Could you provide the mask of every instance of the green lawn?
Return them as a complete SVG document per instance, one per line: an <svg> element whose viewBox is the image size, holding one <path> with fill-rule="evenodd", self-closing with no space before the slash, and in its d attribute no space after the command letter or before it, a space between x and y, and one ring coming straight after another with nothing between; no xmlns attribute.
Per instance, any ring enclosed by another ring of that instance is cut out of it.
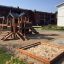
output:
<svg viewBox="0 0 64 64"><path fill-rule="evenodd" d="M47 30L55 30L64 31L64 27L59 27L56 25L47 25L45 26L32 26L36 29Z"/></svg>
<svg viewBox="0 0 64 64"><path fill-rule="evenodd" d="M23 63L25 62L18 60L20 59L14 58L16 59L11 59L12 55L7 53L5 53L7 52L1 49L0 50L0 64L6 64L7 60L8 61L10 61L10 63L8 63L7 64L25 64L27 63Z"/></svg>
<svg viewBox="0 0 64 64"><path fill-rule="evenodd" d="M64 27L59 27L56 25L49 25L45 26L42 26L42 30L59 30L64 31Z"/></svg>

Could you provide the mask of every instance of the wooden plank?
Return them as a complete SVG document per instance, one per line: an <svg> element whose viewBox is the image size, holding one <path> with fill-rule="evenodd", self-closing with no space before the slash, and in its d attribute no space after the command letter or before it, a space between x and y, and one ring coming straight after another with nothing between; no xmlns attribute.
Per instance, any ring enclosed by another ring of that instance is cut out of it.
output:
<svg viewBox="0 0 64 64"><path fill-rule="evenodd" d="M0 26L7 26L7 24L0 24Z"/></svg>
<svg viewBox="0 0 64 64"><path fill-rule="evenodd" d="M12 32L7 32L9 33L5 35L1 40L2 40Z"/></svg>
<svg viewBox="0 0 64 64"><path fill-rule="evenodd" d="M11 33L5 37L4 37L3 41L4 39L4 41L9 37L14 33Z"/></svg>
<svg viewBox="0 0 64 64"><path fill-rule="evenodd" d="M37 46L41 44L41 42L36 42L38 43L33 43L29 45L21 47L23 48L21 49L26 49Z"/></svg>
<svg viewBox="0 0 64 64"><path fill-rule="evenodd" d="M28 51L21 49L17 49L20 53L28 56L36 60L46 64L50 64L50 61L46 58L42 57L42 58L38 56L37 56L34 54L28 52Z"/></svg>
<svg viewBox="0 0 64 64"><path fill-rule="evenodd" d="M20 36L22 40L25 41L25 39L21 32L18 31L17 33L19 36L19 38Z"/></svg>
<svg viewBox="0 0 64 64"><path fill-rule="evenodd" d="M22 38L16 33L17 37L20 39Z"/></svg>

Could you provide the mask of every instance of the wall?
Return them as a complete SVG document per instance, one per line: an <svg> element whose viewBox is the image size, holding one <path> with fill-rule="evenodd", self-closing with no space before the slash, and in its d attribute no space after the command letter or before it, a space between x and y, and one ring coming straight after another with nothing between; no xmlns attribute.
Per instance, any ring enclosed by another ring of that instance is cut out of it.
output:
<svg viewBox="0 0 64 64"><path fill-rule="evenodd" d="M59 7L58 6L58 10L57 19L57 26L63 27L64 25L64 5L63 5Z"/></svg>
<svg viewBox="0 0 64 64"><path fill-rule="evenodd" d="M56 14L54 13L42 12L36 11L35 14L36 25L41 25L41 26L45 25L54 24L55 25L57 21L56 20Z"/></svg>
<svg viewBox="0 0 64 64"><path fill-rule="evenodd" d="M26 9L17 8L13 7L3 6L0 5L0 15L7 17L7 16L11 9L11 12L17 13L21 14L20 13L28 11L32 24L33 25L40 25L41 26L51 24L56 24L56 19L55 15L56 17L55 13L51 13L38 11L33 11Z"/></svg>

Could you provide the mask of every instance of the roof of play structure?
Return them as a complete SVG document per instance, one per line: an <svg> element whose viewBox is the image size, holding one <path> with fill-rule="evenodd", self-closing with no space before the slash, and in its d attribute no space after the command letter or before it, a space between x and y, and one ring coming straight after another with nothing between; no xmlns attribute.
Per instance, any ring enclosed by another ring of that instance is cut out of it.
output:
<svg viewBox="0 0 64 64"><path fill-rule="evenodd" d="M26 13L24 12L19 14L17 13L11 13L13 12L9 13L8 18L10 16L16 18L24 16L26 16Z"/></svg>

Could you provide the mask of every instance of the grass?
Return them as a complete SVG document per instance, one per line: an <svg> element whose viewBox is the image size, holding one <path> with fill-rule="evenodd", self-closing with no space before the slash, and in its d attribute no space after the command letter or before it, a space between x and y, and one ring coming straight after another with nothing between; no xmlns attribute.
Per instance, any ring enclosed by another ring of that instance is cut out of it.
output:
<svg viewBox="0 0 64 64"><path fill-rule="evenodd" d="M4 64L6 61L10 60L11 56L10 54L5 53L5 50L4 52L1 48L0 51L0 64Z"/></svg>
<svg viewBox="0 0 64 64"><path fill-rule="evenodd" d="M12 55L7 53L7 52L2 49L0 49L0 64L26 64L25 62L21 61L17 58L13 58L13 56ZM7 62L8 63L6 63L6 62Z"/></svg>
<svg viewBox="0 0 64 64"><path fill-rule="evenodd" d="M43 26L33 26L33 28L41 28Z"/></svg>
<svg viewBox="0 0 64 64"><path fill-rule="evenodd" d="M58 27L57 25L53 25L49 24L50 25L42 26L33 26L34 29L39 30L48 30L59 31L64 31L64 27Z"/></svg>
<svg viewBox="0 0 64 64"><path fill-rule="evenodd" d="M34 26L35 29L47 30L53 30L60 31L64 31L64 27L59 27L56 25L49 25L45 26Z"/></svg>

